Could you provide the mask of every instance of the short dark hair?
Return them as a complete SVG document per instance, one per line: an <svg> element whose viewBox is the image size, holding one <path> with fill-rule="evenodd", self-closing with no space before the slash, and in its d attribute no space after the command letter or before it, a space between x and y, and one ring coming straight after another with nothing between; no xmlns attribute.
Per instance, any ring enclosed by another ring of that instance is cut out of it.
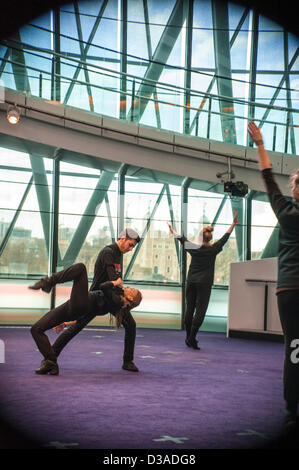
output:
<svg viewBox="0 0 299 470"><path fill-rule="evenodd" d="M140 238L137 232L130 228L125 228L127 229L122 230L118 238L118 239L123 238L129 239L133 239L138 243L140 242Z"/></svg>

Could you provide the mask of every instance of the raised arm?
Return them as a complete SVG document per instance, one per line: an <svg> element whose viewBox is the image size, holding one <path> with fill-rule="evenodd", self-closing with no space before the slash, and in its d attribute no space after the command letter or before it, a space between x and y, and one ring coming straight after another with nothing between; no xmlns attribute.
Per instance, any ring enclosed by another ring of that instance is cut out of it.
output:
<svg viewBox="0 0 299 470"><path fill-rule="evenodd" d="M180 236L173 228L171 224L169 223L171 222L167 222L167 224L169 228L170 231L174 236L175 237L179 238Z"/></svg>
<svg viewBox="0 0 299 470"><path fill-rule="evenodd" d="M231 234L234 229L235 225L240 221L237 220L238 216L238 212L236 211L235 210L234 215L233 221L231 225L227 231L226 233Z"/></svg>
<svg viewBox="0 0 299 470"><path fill-rule="evenodd" d="M253 142L257 145L257 149L259 165L266 187L267 192L270 202L272 208L278 218L284 213L286 209L291 207L292 203L286 199L284 195L281 192L276 182L272 173L272 168L269 156L263 145L263 140L261 132L254 122L250 122L248 125L248 132Z"/></svg>
<svg viewBox="0 0 299 470"><path fill-rule="evenodd" d="M261 171L272 167L269 157L268 153L264 147L263 138L260 130L257 125L253 122L249 122L248 127L248 132L252 140L256 145L257 146L258 154L259 167Z"/></svg>

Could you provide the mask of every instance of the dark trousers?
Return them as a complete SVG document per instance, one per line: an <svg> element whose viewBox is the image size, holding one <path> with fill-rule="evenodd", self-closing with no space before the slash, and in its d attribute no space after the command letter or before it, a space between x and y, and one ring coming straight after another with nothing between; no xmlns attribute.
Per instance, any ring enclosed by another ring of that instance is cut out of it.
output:
<svg viewBox="0 0 299 470"><path fill-rule="evenodd" d="M291 411L296 411L299 400L299 328L299 290L280 291L277 295L278 306L281 324L284 336L285 344L284 374L283 378L284 384L284 399L286 400L287 408Z"/></svg>
<svg viewBox="0 0 299 470"><path fill-rule="evenodd" d="M78 263L64 270L54 274L50 279L52 285L69 281L73 281L73 285L70 298L67 302L53 309L46 314L31 327L31 333L36 343L39 350L45 359L56 361L56 355L45 332L46 331L66 321L76 320L82 313L82 311L86 311L88 307L88 279L85 265L81 263Z"/></svg>
<svg viewBox="0 0 299 470"><path fill-rule="evenodd" d="M211 292L211 287L213 286L199 283L194 283L188 282L186 288L186 311L185 318L186 336L195 339L195 337L204 320L205 316L209 303Z"/></svg>
<svg viewBox="0 0 299 470"><path fill-rule="evenodd" d="M56 361L59 354L66 344L77 334L96 316L101 314L101 312L85 313L89 310L88 291L88 279L85 264L78 263L60 272L56 273L50 278L52 285L69 281L73 281L73 285L70 298L67 302L51 310L39 320L31 327L31 332L39 350L45 359ZM125 312L122 323L125 329L124 352L123 358L124 362L129 362L133 360L136 334L136 323L130 312ZM45 332L46 331L60 324L72 320L76 320L76 323L72 325L61 334L52 346Z"/></svg>
<svg viewBox="0 0 299 470"><path fill-rule="evenodd" d="M92 314L86 314L78 319L75 324L71 325L65 330L59 336L53 345L53 349L57 357L70 340L78 334L96 315ZM134 349L136 334L136 323L133 317L130 312L126 312L122 320L122 324L125 329L124 349L123 360L124 363L133 361L134 355Z"/></svg>

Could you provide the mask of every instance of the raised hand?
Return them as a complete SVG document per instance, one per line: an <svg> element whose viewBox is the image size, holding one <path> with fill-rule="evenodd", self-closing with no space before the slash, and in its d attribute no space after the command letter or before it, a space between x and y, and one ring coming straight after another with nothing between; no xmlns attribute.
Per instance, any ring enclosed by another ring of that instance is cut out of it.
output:
<svg viewBox="0 0 299 470"><path fill-rule="evenodd" d="M174 230L171 224L169 224L171 223L167 221L167 224L171 233L174 233Z"/></svg>
<svg viewBox="0 0 299 470"><path fill-rule="evenodd" d="M238 211L234 211L234 215L233 222L234 225L240 222L237 220L238 218Z"/></svg>
<svg viewBox="0 0 299 470"><path fill-rule="evenodd" d="M248 127L248 132L252 140L256 145L260 145L263 144L263 138L260 130L258 126L252 121L253 122L249 122Z"/></svg>

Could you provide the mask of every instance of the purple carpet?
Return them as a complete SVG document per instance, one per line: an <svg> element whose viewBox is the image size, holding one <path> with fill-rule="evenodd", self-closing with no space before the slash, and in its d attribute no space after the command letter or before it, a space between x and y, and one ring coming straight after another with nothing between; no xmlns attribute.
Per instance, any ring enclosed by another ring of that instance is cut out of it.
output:
<svg viewBox="0 0 299 470"><path fill-rule="evenodd" d="M266 445L280 433L284 414L283 386L282 377L284 346L280 343L228 338L222 333L201 332L198 336L201 351L187 348L184 342L185 332L175 330L137 329L134 361L140 370L138 374L121 370L124 330L116 331L112 328L85 328L62 352L59 360L60 376L39 376L33 372L40 364L41 357L31 336L29 327L0 327L0 339L4 342L5 352L4 363L0 363L0 401L1 413L18 431L39 442L44 448L109 449L249 449ZM49 331L49 338L55 339L56 333Z"/></svg>

